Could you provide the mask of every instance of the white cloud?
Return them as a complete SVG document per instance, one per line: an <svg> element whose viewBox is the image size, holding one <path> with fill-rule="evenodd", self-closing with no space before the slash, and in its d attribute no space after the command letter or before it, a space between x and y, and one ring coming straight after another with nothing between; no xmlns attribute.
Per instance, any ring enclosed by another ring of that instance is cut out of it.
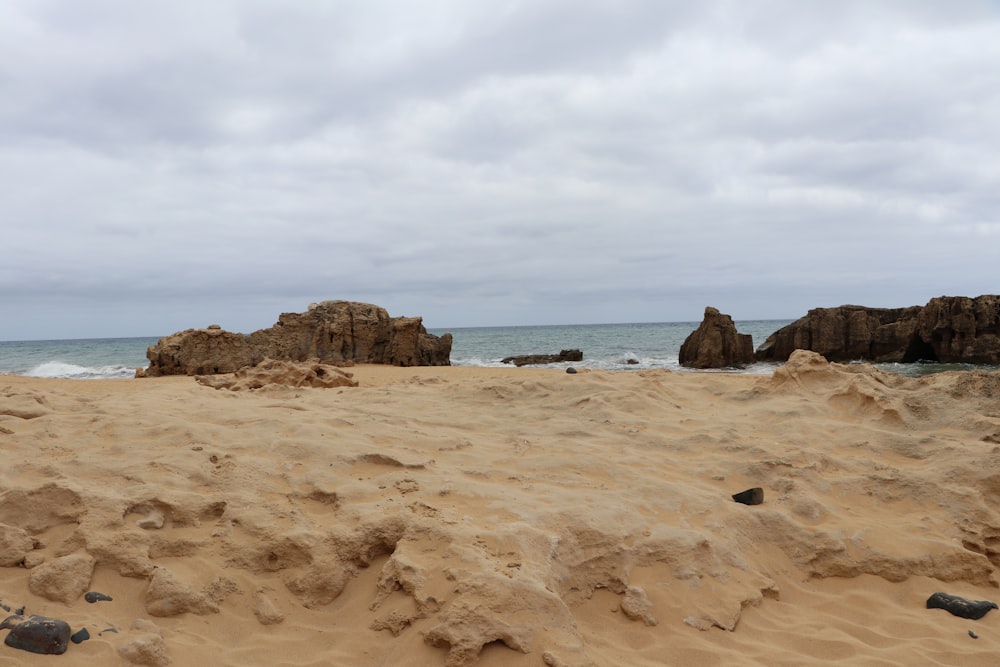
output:
<svg viewBox="0 0 1000 667"><path fill-rule="evenodd" d="M824 4L771 0L751 5L724 0L703 3L599 0L468 3L219 1L152 5L118 1L23 0L0 7L0 170L5 261L0 271L0 339L83 335L78 319L45 316L46 308L103 313L85 335L159 334L216 320L242 330L268 325L280 310L301 310L312 299L365 299L407 314L423 314L431 326L561 322L695 320L709 304L740 318L796 317L810 307L850 302L909 306L940 294L995 292L996 237L1000 156L1000 11L992 2L871 1Z"/></svg>

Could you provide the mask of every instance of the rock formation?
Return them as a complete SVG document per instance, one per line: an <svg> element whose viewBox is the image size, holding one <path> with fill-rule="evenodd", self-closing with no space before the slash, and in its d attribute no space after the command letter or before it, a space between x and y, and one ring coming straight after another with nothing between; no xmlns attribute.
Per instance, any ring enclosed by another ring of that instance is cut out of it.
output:
<svg viewBox="0 0 1000 667"><path fill-rule="evenodd" d="M328 388L348 386L357 388L358 384L352 374L337 367L316 362L295 362L266 359L255 366L248 366L240 369L233 374L195 376L195 380L201 384L218 389L226 389L234 391L250 390L276 386L282 387L315 387Z"/></svg>
<svg viewBox="0 0 1000 667"><path fill-rule="evenodd" d="M231 373L247 366L254 366L268 358L301 362L314 359L330 365L350 365L354 363L384 364L402 366L450 366L451 334L436 336L427 333L420 317L390 317L385 309L370 304L342 301L326 301L312 306L304 313L282 313L276 325L246 335L224 331L217 324L204 329L189 329L161 339L147 350L150 367L137 370L137 377Z"/></svg>
<svg viewBox="0 0 1000 667"><path fill-rule="evenodd" d="M754 363L755 359L751 335L738 333L731 317L712 307L706 307L703 321L696 330L689 335L680 348L679 361L682 366L701 369L733 367Z"/></svg>
<svg viewBox="0 0 1000 667"><path fill-rule="evenodd" d="M984 295L975 298L961 297L941 297L933 299L924 306L917 320L917 334L924 347L932 351L936 360L945 363L1000 364L1000 295Z"/></svg>
<svg viewBox="0 0 1000 667"><path fill-rule="evenodd" d="M941 296L930 300L926 305L892 309L847 305L834 308L811 309L806 316L772 334L756 351L757 361L786 361L796 348L818 352L831 361L912 362L923 360L947 363L1000 364L1000 295L985 295L974 298Z"/></svg>
<svg viewBox="0 0 1000 667"><path fill-rule="evenodd" d="M561 350L559 354L546 354L524 355L507 357L501 360L501 363L509 364L512 363L516 366L547 364L564 362L581 361L583 357L582 351L578 349L571 349L569 350Z"/></svg>

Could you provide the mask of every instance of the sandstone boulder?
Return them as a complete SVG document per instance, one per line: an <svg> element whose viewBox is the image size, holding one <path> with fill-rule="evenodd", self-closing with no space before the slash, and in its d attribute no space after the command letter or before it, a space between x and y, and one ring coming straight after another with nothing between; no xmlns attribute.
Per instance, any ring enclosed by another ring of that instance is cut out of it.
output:
<svg viewBox="0 0 1000 667"><path fill-rule="evenodd" d="M34 549L34 541L26 531L18 527L0 523L0 567L13 567L23 564L26 556Z"/></svg>
<svg viewBox="0 0 1000 667"><path fill-rule="evenodd" d="M219 609L217 602L209 595L195 591L189 584L181 580L166 568L158 567L151 578L145 594L145 604L146 610L151 616L162 617L168 617L188 613L193 613L197 615L206 615L210 613L217 613Z"/></svg>
<svg viewBox="0 0 1000 667"><path fill-rule="evenodd" d="M133 623L131 629L140 633L121 644L118 650L119 655L130 665L143 665L151 667L165 667L171 663L161 629L156 625L146 619L136 619Z"/></svg>
<svg viewBox="0 0 1000 667"><path fill-rule="evenodd" d="M224 331L216 325L203 329L189 329L161 339L147 350L150 367L137 370L137 377L152 377L168 375L198 375L232 373L246 366L254 366L267 358L300 362L312 359L331 365L350 365L354 363L384 364L402 366L450 366L451 334L436 336L427 333L420 317L390 317L385 309L370 304L342 301L326 301L312 306L304 313L283 313L275 325L246 335Z"/></svg>
<svg viewBox="0 0 1000 667"><path fill-rule="evenodd" d="M679 361L682 366L701 369L735 367L754 363L755 359L751 335L738 333L731 317L712 307L706 307L703 321L696 330L689 335L680 348Z"/></svg>
<svg viewBox="0 0 1000 667"><path fill-rule="evenodd" d="M815 351L833 362L857 361L910 363L922 360L946 363L1000 364L1000 295L984 295L975 298L963 297L938 297L931 300L926 305L892 309L847 305L834 308L818 308L809 311L806 316L772 334L755 352L758 361L786 361L795 349Z"/></svg>
<svg viewBox="0 0 1000 667"><path fill-rule="evenodd" d="M64 556L42 564L32 569L29 578L29 590L40 597L69 604L81 597L88 590L97 560L93 556L84 553Z"/></svg>

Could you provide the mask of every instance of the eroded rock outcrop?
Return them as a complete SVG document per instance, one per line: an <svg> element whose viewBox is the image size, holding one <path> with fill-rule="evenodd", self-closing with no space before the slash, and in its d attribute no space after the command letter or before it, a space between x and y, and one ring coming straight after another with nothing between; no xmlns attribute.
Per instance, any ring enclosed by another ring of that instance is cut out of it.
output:
<svg viewBox="0 0 1000 667"><path fill-rule="evenodd" d="M756 351L757 361L786 361L795 349L815 351L831 361L914 362L922 360L946 363L1000 364L1000 295L985 295L974 298L941 296L930 300L926 305L892 309L847 305L834 308L811 309L806 316L772 334Z"/></svg>
<svg viewBox="0 0 1000 667"><path fill-rule="evenodd" d="M312 359L331 365L349 365L355 363L383 364L401 366L450 366L451 334L437 336L427 333L420 317L390 317L385 309L369 304L344 301L326 301L312 305L306 313L283 313L275 325L246 335L224 331L216 325L203 329L189 329L161 339L147 350L150 367L137 370L137 377L152 377L168 375L198 375L232 373L246 366L254 366L268 358L301 362Z"/></svg>
<svg viewBox="0 0 1000 667"><path fill-rule="evenodd" d="M266 359L255 366L248 366L240 369L233 374L196 376L196 382L218 389L227 389L233 391L250 390L273 386L286 387L313 387L328 388L348 386L357 388L358 384L352 374L337 367L315 361L307 362L295 362Z"/></svg>
<svg viewBox="0 0 1000 667"><path fill-rule="evenodd" d="M944 363L1000 364L1000 295L984 295L975 298L961 297L941 297L933 299L923 308L917 320L916 330L921 342L933 352L937 360Z"/></svg>
<svg viewBox="0 0 1000 667"><path fill-rule="evenodd" d="M23 563L26 557L34 548L34 541L26 531L21 528L0 523L0 567L14 567Z"/></svg>
<svg viewBox="0 0 1000 667"><path fill-rule="evenodd" d="M689 335L680 348L679 361L682 366L701 369L735 367L754 363L755 359L751 335L738 333L731 317L712 307L706 307L703 321L696 330Z"/></svg>

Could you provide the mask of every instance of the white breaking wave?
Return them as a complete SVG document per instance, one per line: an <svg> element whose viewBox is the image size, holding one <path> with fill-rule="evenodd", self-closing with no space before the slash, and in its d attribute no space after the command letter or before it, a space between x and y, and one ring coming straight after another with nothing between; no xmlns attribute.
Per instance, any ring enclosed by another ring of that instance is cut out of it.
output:
<svg viewBox="0 0 1000 667"><path fill-rule="evenodd" d="M27 371L25 375L31 377L50 378L85 379L102 379L133 378L135 374L135 369L119 365L113 365L97 367L89 367L58 361L50 361L38 365Z"/></svg>

